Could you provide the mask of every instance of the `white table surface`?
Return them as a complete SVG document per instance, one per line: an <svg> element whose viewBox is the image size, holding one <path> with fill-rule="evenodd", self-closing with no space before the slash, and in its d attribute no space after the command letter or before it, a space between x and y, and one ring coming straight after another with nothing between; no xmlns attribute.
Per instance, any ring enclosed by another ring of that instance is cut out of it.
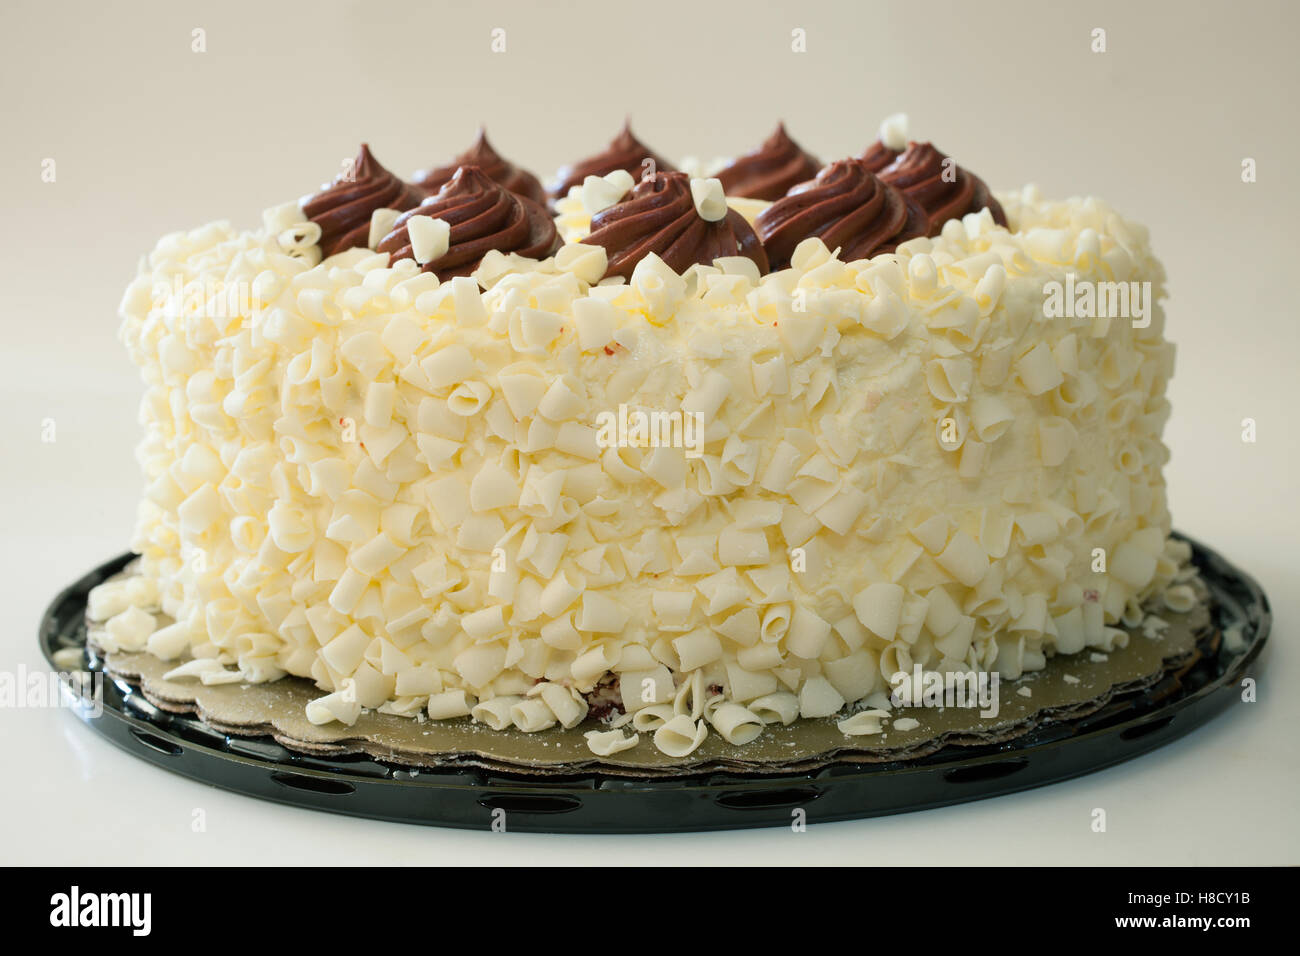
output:
<svg viewBox="0 0 1300 956"><path fill-rule="evenodd" d="M925 135L957 144L994 186L1036 179L1050 195L1091 190L1148 224L1169 272L1169 333L1179 344L1167 475L1175 524L1254 573L1271 597L1276 622L1254 704L1241 704L1192 735L1132 762L1067 783L964 806L808 829L655 836L586 837L465 832L366 821L272 805L189 781L126 756L59 709L0 709L0 861L28 863L442 863L872 863L1300 863L1297 626L1300 592L1296 371L1297 135L1290 117L1297 90L1294 8L1276 4L1090 5L1088 15L1047 13L1017 1L987 17L981 5L938 7L953 29L930 29L935 4L894 5L870 25L875 38L872 82L855 47L837 18L866 16L863 4L777 4L741 19L704 20L672 41L727 77L760 61L776 81L771 103L736 95L723 121L703 105L688 77L669 75L656 99L640 99L630 83L546 101L560 123L485 81L479 20L442 10L439 26L474 38L447 48L442 66L472 88L417 118L386 94L389 86L438 85L411 55L422 32L357 7L307 33L307 48L329 58L328 97L279 101L256 84L297 70L285 47L303 28L308 7L144 4L110 15L100 5L8 3L0 14L0 89L23 92L7 106L0 197L6 227L0 241L0 521L0 671L41 668L35 633L42 609L59 589L127 545L140 482L132 454L140 383L115 339L115 307L137 257L163 231L224 216L251 224L262 207L313 188L361 135L385 143L399 170L443 157L485 117L517 156L531 140L539 173L599 143L629 107L669 155L735 152L782 115L827 157L869 141L879 116L903 107L926 119ZM502 5L514 51L490 66L530 76L564 43L579 43L590 67L653 69L654 44L622 53L605 48L598 4L576 3L573 23ZM861 77L852 111L827 91L835 78ZM1099 60L1086 52L1089 29L1107 26L1112 50ZM807 60L789 60L789 30L802 23L809 33ZM208 26L207 59L189 52L192 26ZM1260 182L1240 183L1242 156L1258 159ZM41 183L40 161L57 157L58 182ZM1240 421L1257 420L1258 442L1241 442ZM1107 810L1108 832L1091 831L1093 808ZM57 441L41 442L44 419L56 421ZM195 809L205 811L206 831L191 831ZM985 49L1015 49L1015 57L986 56Z"/></svg>

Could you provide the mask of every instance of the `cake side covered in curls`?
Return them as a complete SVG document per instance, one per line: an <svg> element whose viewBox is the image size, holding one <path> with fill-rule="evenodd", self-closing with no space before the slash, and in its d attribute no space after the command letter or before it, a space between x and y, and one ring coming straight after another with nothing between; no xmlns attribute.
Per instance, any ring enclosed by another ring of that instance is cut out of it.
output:
<svg viewBox="0 0 1300 956"><path fill-rule="evenodd" d="M496 729L588 728L593 751L610 755L650 734L661 751L684 758L711 732L744 744L770 724L887 706L888 680L899 671L995 672L1007 679L1044 667L1049 656L1122 645L1147 600L1175 583L1187 549L1171 541L1162 470L1173 348L1163 337L1163 274L1143 230L1095 199L1044 201L1032 190L996 198L965 172L949 187L914 170L944 158L926 144L912 144L875 174L864 160L841 160L745 221L714 181L651 168L639 187L622 167L570 188L596 230L559 208L562 244L538 220L540 205L463 166L418 205L392 186L337 195L403 195L402 209L348 207L347 229L373 216L368 242L322 258L311 202L272 209L254 231L219 223L162 238L122 300L122 339L145 379L139 458L148 482L132 547L141 554L140 580L103 586L91 604L105 649L142 650L180 661L174 677L261 682L296 674L322 689L308 716L353 723L363 708L419 718L473 718ZM517 233L510 247L482 249L482 236ZM467 203L481 203L493 226L474 228ZM774 234L782 241L771 264L761 246Z"/></svg>

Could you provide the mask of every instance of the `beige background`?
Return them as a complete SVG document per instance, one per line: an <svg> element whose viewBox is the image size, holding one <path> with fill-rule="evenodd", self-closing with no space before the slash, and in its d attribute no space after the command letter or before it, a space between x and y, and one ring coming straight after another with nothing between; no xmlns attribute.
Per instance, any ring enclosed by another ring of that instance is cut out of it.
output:
<svg viewBox="0 0 1300 956"><path fill-rule="evenodd" d="M781 116L802 145L827 161L863 149L887 112L908 111L914 129L1002 190L1037 181L1048 195L1097 194L1148 226L1169 273L1169 332L1179 345L1168 475L1175 524L1252 570L1270 591L1279 618L1260 701L1143 760L1068 784L969 807L811 830L793 845L776 833L619 840L646 862L725 850L735 859L853 860L869 839L874 862L918 862L924 847L964 843L984 859L1060 862L1300 862L1300 830L1290 808L1300 780L1294 732L1300 655L1294 650L1300 521L1295 393L1297 211L1297 6L1281 2L1101 3L796 2L282 3L6 3L0 9L0 210L0 323L0 423L3 427L0 670L36 666L35 625L55 590L126 545L140 484L132 454L139 383L115 338L117 301L139 258L162 233L223 217L251 227L263 208L312 190L367 138L381 161L402 175L460 152L483 121L499 151L547 180L558 165L601 148L629 112L641 138L668 158L735 154L757 145ZM526 838L426 831L290 811L209 790L142 766L84 733L66 713L0 710L3 759L30 762L38 783L0 795L0 838L15 860L219 861L240 852L261 859L258 838L274 834L277 859L311 862L345 849L355 861L545 856L591 863L615 841ZM51 839L52 826L79 813L90 792L126 833ZM1091 834L1087 814L1098 805L1111 813L1110 833ZM208 833L190 832L193 807L209 810ZM1257 159L1259 182L1241 183L1242 157ZM1092 28L1107 29L1108 53L1090 52ZM1244 417L1258 421L1258 443L1240 441ZM492 28L506 29L506 53L490 52ZM791 52L792 29L807 31L807 53ZM192 29L206 30L207 53L191 52ZM40 181L45 158L56 160L57 182ZM58 428L54 444L39 441L45 418Z"/></svg>

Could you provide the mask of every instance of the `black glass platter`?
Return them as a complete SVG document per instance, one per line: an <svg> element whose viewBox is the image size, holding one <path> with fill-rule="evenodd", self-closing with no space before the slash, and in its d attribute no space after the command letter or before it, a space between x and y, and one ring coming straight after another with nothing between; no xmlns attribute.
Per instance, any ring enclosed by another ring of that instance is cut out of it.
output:
<svg viewBox="0 0 1300 956"><path fill-rule="evenodd" d="M193 715L162 712L126 681L104 674L101 714L88 707L69 707L92 731L147 762L210 785L283 804L388 821L476 829L501 828L523 832L613 833L717 830L847 820L944 806L1028 789L1086 774L1144 754L1192 731L1241 700L1241 682L1253 669L1271 628L1270 604L1257 583L1214 551L1180 534L1193 547L1193 559L1210 591L1212 622L1193 662L1144 689L1116 696L1100 709L1082 718L1045 724L1010 741L984 746L949 746L922 758L885 763L835 763L807 773L766 774L715 772L661 779L583 773L535 775L465 767L415 770L385 763L362 754L328 758L290 751L269 736L241 737L218 732ZM63 590L47 608L40 626L40 648L53 669L56 651L86 647L85 608L89 589L121 571L136 555L128 553L106 562ZM80 666L103 674L102 660L83 653ZM1240 639L1222 640L1229 627Z"/></svg>

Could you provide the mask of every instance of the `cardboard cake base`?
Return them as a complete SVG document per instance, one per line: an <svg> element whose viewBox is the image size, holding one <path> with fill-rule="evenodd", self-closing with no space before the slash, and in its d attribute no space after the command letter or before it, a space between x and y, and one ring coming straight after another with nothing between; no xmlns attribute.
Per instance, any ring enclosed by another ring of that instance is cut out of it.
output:
<svg viewBox="0 0 1300 956"><path fill-rule="evenodd" d="M657 777L716 771L767 773L813 770L833 762L880 763L922 757L950 745L980 746L1012 739L1046 724L1076 719L1099 710L1116 695L1148 687L1196 658L1198 642L1212 630L1208 591L1194 579L1201 602L1188 613L1152 609L1170 625L1153 638L1133 629L1128 646L1103 655L1089 651L1049 659L1046 669L999 683L999 715L981 719L977 708L896 707L883 734L847 737L835 725L844 716L799 720L789 726L769 725L757 739L742 747L730 745L714 731L692 755L681 760L661 753L645 733L636 747L606 758L591 754L582 732L605 727L593 719L568 731L557 726L543 732L494 731L467 718L434 722L366 711L354 725L312 725L305 716L305 704L324 693L309 681L291 676L265 685L240 683L206 686L193 679L169 681L162 677L181 661L164 662L149 654L116 652L104 655L106 670L135 686L160 710L194 715L219 732L239 736L269 735L288 750L330 757L361 753L386 763L415 768L470 766L537 774L588 772ZM898 730L894 724L909 716L920 723L911 730ZM90 628L89 643L94 646L95 628Z"/></svg>

